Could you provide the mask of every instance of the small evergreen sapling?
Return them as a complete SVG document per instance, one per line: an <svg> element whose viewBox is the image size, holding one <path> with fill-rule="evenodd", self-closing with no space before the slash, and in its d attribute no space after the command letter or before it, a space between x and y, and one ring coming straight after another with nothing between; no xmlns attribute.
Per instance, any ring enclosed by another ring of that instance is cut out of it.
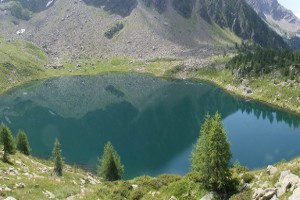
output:
<svg viewBox="0 0 300 200"><path fill-rule="evenodd" d="M105 145L104 150L104 152L102 157L99 161L99 164L97 168L97 174L102 177L106 180L109 181L121 180L124 172L124 167L121 163L120 157L114 149L111 142L109 142Z"/></svg>
<svg viewBox="0 0 300 200"><path fill-rule="evenodd" d="M62 157L61 152L62 152L60 147L61 145L58 139L56 138L54 143L54 147L52 153L52 159L54 163L54 169L53 171L56 176L62 176L64 161Z"/></svg>

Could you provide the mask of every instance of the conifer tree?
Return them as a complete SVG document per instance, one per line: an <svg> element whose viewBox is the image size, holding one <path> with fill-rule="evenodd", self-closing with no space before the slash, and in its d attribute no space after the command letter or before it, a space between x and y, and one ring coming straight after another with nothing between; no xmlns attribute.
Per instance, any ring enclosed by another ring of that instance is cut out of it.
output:
<svg viewBox="0 0 300 200"><path fill-rule="evenodd" d="M199 139L192 154L192 170L196 171L200 173L203 185L208 189L211 190L224 197L232 188L232 180L231 174L229 169L230 165L231 154L230 149L230 145L227 139L226 133L222 125L221 118L220 114L216 113L214 117L206 116L205 121L201 128L201 134Z"/></svg>
<svg viewBox="0 0 300 200"><path fill-rule="evenodd" d="M97 168L97 174L102 177L106 180L109 181L121 180L124 172L124 167L121 163L120 157L114 149L112 144L113 143L109 142L105 145L104 150L104 152L102 157L99 161L99 164Z"/></svg>
<svg viewBox="0 0 300 200"><path fill-rule="evenodd" d="M54 143L54 147L52 153L52 159L54 163L54 171L53 171L55 175L60 176L62 176L64 161L62 157L61 152L62 152L60 147L61 145L58 139L56 138Z"/></svg>
<svg viewBox="0 0 300 200"><path fill-rule="evenodd" d="M3 156L3 160L4 162L8 162L9 160L8 155L10 154L14 154L16 151L16 147L14 141L13 136L10 130L6 125L2 124L0 128L1 132L0 131L1 143L2 143L4 148L3 149L4 153Z"/></svg>
<svg viewBox="0 0 300 200"><path fill-rule="evenodd" d="M17 133L16 139L17 149L22 153L26 155L30 155L31 149L29 145L28 139L26 134L23 130L19 130L18 135Z"/></svg>

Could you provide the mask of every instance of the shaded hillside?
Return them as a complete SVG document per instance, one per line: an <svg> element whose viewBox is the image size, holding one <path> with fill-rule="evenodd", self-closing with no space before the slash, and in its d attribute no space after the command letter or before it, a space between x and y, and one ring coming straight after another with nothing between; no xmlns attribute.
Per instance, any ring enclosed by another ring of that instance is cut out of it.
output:
<svg viewBox="0 0 300 200"><path fill-rule="evenodd" d="M267 27L266 25L244 1L236 0L229 0L225 1L219 0L212 1L206 0L200 0L200 15L207 21L211 23L214 22L220 26L229 28L237 35L243 39L250 39L259 44L265 47L286 47L283 39L274 32Z"/></svg>
<svg viewBox="0 0 300 200"><path fill-rule="evenodd" d="M104 7L104 10L114 14L120 15L124 17L130 15L134 8L135 9L138 3L137 0L97 0L84 0L84 2L88 5L92 5L98 7Z"/></svg>

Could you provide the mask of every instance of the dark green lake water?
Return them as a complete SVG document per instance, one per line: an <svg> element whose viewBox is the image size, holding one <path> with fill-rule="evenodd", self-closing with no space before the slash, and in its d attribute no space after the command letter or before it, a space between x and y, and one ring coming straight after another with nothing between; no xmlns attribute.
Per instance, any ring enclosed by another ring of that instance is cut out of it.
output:
<svg viewBox="0 0 300 200"><path fill-rule="evenodd" d="M171 173L184 174L189 170L190 164L189 159L193 146L198 138L201 124L206 113L213 114L217 111L221 113L231 146L233 161L237 160L250 168L259 168L283 160L289 160L300 155L300 117L286 112L280 111L259 103L232 96L212 85L204 82L176 81L155 78L150 76L133 74L106 74L97 76L81 76L56 78L40 82L31 83L16 89L0 97L0 120L10 126L14 134L21 128L25 130L28 135L34 155L46 158L50 157L55 137L59 138L62 144L63 155L68 163L72 163L94 169L97 163L97 157L102 156L103 146L107 141L111 141L118 152L125 167L125 179L140 175L156 175L164 173Z"/></svg>

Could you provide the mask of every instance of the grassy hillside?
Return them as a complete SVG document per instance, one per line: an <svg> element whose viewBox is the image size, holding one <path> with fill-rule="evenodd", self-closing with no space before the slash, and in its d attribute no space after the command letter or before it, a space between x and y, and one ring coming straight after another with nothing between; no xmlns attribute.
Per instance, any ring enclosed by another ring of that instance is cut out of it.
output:
<svg viewBox="0 0 300 200"><path fill-rule="evenodd" d="M1 173L0 180L0 199L11 196L19 200L36 199L66 199L70 200L79 199L93 200L98 199L104 200L117 199L127 199L136 200L141 199L145 200L162 199L184 199L188 200L199 199L209 193L202 186L199 181L199 175L193 171L184 176L180 176L171 174L165 174L155 177L142 176L129 180L113 181L115 182L104 181L100 178L88 172L73 166L66 165L64 169L62 177L52 176L53 166L52 161L39 159L31 156L25 156L19 153L10 156L10 164L4 162L0 159L0 169ZM262 169L250 171L245 167L235 164L232 170L235 177L239 177L238 180L240 185L241 191L231 196L230 200L246 199L244 200L252 199L252 197L258 189L267 190L271 188L279 187L281 179L280 177L283 171L289 170L294 176L300 176L299 158L298 158L287 163L281 162L274 165L277 170L272 174L266 169ZM291 196L295 188L292 188L277 199L281 200L286 199ZM4 156L2 150L0 156Z"/></svg>
<svg viewBox="0 0 300 200"><path fill-rule="evenodd" d="M135 61L127 57L113 57L106 59L100 59L92 57L84 58L80 60L80 65L76 62L62 60L62 67L57 67L49 65L47 55L39 48L33 44L22 40L18 40L10 41L0 37L0 94L9 89L33 80L39 79L43 79L57 76L78 75L91 75L108 72L126 72L149 73L162 77L166 70L170 69L182 61L178 59L155 59L147 61Z"/></svg>
<svg viewBox="0 0 300 200"><path fill-rule="evenodd" d="M176 175L161 175L155 178L146 176L138 177L132 180L111 182L102 180L101 178L97 177L90 173L72 166L65 166L62 177L52 176L53 166L52 162L47 160L43 160L30 156L26 156L17 152L15 155L10 155L10 164L4 162L0 159L0 169L1 173L0 186L0 198L11 196L19 200L26 199L45 199L49 198L60 199L91 199L89 200L100 199L106 200L115 199L168 199L172 196L184 199L197 199L203 196L207 193L197 182L197 174L191 173L183 177ZM0 156L3 157L3 152L0 152Z"/></svg>
<svg viewBox="0 0 300 200"><path fill-rule="evenodd" d="M20 40L10 41L0 37L0 78L1 82L0 87L0 92L17 85L21 84L21 83L41 77L42 74L45 73L45 68L44 66L48 61L47 55L40 49L31 43Z"/></svg>

